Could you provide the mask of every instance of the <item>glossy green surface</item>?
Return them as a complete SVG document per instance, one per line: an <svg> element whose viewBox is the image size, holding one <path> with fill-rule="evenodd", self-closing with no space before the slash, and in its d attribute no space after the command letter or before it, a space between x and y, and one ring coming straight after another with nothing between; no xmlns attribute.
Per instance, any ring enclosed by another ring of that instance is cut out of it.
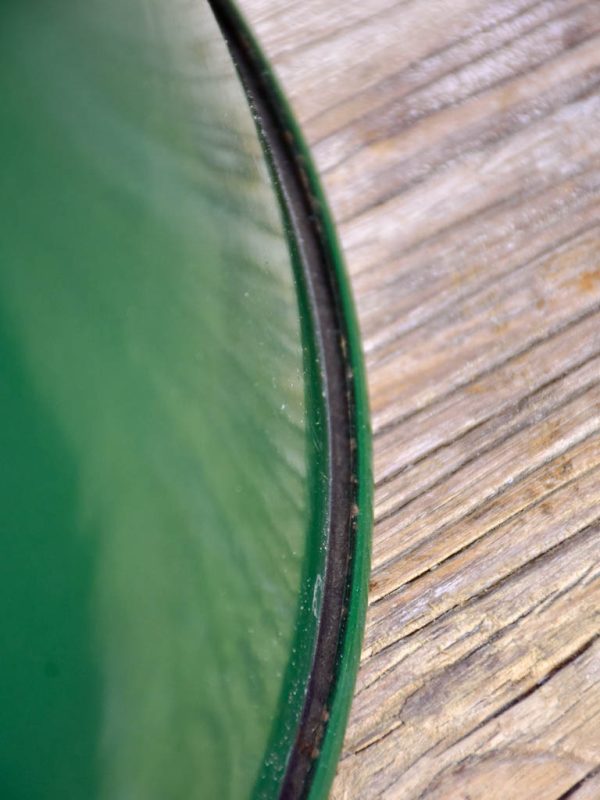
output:
<svg viewBox="0 0 600 800"><path fill-rule="evenodd" d="M277 787L301 707L302 692L288 693L308 675L322 570L323 504L327 477L320 391L307 320L273 188L245 97L208 7L185 0L50 0L44 3L8 0L0 8L0 395L0 796L5 800L184 800L252 797L258 786ZM274 746L272 730L288 732ZM301 633L304 648L291 652Z"/></svg>
<svg viewBox="0 0 600 800"><path fill-rule="evenodd" d="M349 371L352 377L353 432L355 457L354 469L356 514L353 529L354 546L352 550L346 602L346 619L328 705L329 718L319 752L314 764L307 793L309 800L321 800L328 797L335 774L351 706L360 658L367 604L373 517L372 439L365 368L358 322L351 289L334 225L311 154L285 96L269 63L234 0L224 0L220 5L224 6L235 27L242 32L252 57L274 102L279 126L286 131L297 159L303 166L308 189L319 211L318 220L324 243L327 266L333 278L337 303L342 317L342 326Z"/></svg>

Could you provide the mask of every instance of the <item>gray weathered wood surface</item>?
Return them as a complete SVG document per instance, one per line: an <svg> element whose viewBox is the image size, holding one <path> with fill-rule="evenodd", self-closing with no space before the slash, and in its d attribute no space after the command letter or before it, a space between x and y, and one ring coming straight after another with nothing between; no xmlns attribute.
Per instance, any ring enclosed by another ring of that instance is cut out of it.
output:
<svg viewBox="0 0 600 800"><path fill-rule="evenodd" d="M362 664L333 797L457 800L597 800L600 796L600 8L599 0L304 0L239 0L286 88L312 148L336 218L354 289L364 340L373 417L376 501L371 592Z"/></svg>

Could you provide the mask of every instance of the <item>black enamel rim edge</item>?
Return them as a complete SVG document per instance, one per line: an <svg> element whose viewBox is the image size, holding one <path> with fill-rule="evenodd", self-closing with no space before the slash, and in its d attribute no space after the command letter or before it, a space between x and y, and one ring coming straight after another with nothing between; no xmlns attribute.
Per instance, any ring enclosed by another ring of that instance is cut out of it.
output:
<svg viewBox="0 0 600 800"><path fill-rule="evenodd" d="M319 222L320 210L319 202L312 194L303 155L295 145L295 139L263 63L241 25L237 11L228 0L209 0L269 148L269 155L283 195L309 293L325 393L325 411L329 437L329 524L326 538L327 558L323 589L323 599L315 650L300 722L281 785L280 797L291 800L308 796L327 723L330 700L336 681L345 633L348 605L352 580L352 564L356 541L357 491L356 426L355 394L352 366L348 357L346 323L326 236Z"/></svg>

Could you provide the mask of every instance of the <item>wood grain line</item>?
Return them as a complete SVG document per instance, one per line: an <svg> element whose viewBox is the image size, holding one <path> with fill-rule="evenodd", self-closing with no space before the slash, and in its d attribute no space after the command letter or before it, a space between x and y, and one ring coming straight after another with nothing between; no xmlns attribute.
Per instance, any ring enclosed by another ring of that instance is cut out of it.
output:
<svg viewBox="0 0 600 800"><path fill-rule="evenodd" d="M598 533L596 523L584 528L569 540L556 546L545 552L486 589L478 595L470 598L466 605L473 605L484 598L501 590L506 584L519 578L521 574L533 573L542 561L551 560L562 552L580 547L582 541L590 540L594 543L598 543ZM595 580L599 577L597 572L593 573L593 567L589 567L564 587L539 600L534 608L549 607L584 581ZM531 612L532 608L528 608L497 631L471 652L471 655L483 647L487 647L520 623ZM371 689L376 686L377 682L386 678L397 664L393 664L374 676L371 682L367 682L363 685L362 690ZM457 607L453 607L425 625L433 625L457 612ZM403 641L420 634L423 627L403 637ZM358 747L355 752L364 748ZM379 652L384 653L385 648Z"/></svg>
<svg viewBox="0 0 600 800"><path fill-rule="evenodd" d="M567 798L573 798L576 794L579 795L579 790L583 788L586 783L589 785L593 778L594 778L600 774L600 766L592 769L557 799L560 800L567 800Z"/></svg>
<svg viewBox="0 0 600 800"><path fill-rule="evenodd" d="M498 718L530 696L563 669L572 664L581 656L585 654L596 642L600 638L600 634L595 634L578 647L557 664L554 665L547 673L537 680L536 684L530 687L521 693L511 698L506 704L495 711L479 723L474 729L467 733L457 740L456 744L459 744L470 735L476 732L484 727L492 721Z"/></svg>
<svg viewBox="0 0 600 800"><path fill-rule="evenodd" d="M411 108L404 111L405 121L399 125L395 124L392 129L394 136L408 132L433 111L440 113L452 107L456 101L456 97L451 101L438 103L432 108L425 108L417 114ZM528 74L531 70L532 64L528 62L523 68L509 73L506 76L485 84L484 88L463 94L459 99L463 102L476 98L484 91L500 88L510 81ZM334 167L341 167L351 158L359 154L363 148L375 144L382 139L386 139L390 134L384 129L379 129L361 142L361 145L348 152L343 159L330 166L324 173L325 174ZM571 20L575 17L573 11L585 10L586 2L578 4L570 11L544 21L527 31L525 35L528 36L539 31L552 31L550 23ZM454 69L438 76L433 80L403 95L403 101L409 100L442 80L456 75L457 70ZM476 64L494 56L497 52L517 43L525 36L520 36L486 52L480 59L468 63L467 68L471 69ZM585 44L596 37L598 30L593 28L576 39L570 40L568 50ZM557 46L554 53L534 62L535 67L547 66L564 53L565 49ZM394 193L377 201L372 207L382 204L397 194ZM352 120L352 126L370 119L371 114L362 118ZM370 112L375 115L381 114L387 107L379 107ZM347 221L342 217L341 223ZM583 26L578 26L580 31Z"/></svg>

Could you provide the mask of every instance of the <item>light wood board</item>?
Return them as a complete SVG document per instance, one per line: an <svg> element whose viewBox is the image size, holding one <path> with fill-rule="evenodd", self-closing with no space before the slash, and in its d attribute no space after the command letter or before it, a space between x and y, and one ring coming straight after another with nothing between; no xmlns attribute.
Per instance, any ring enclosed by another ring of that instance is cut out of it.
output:
<svg viewBox="0 0 600 800"><path fill-rule="evenodd" d="M239 0L287 91L313 151L339 230L356 299L366 355L374 435L375 521L370 599L361 667L345 743L332 795L337 800L387 798L441 800L597 800L600 796L600 8L599 0L303 0Z"/></svg>

